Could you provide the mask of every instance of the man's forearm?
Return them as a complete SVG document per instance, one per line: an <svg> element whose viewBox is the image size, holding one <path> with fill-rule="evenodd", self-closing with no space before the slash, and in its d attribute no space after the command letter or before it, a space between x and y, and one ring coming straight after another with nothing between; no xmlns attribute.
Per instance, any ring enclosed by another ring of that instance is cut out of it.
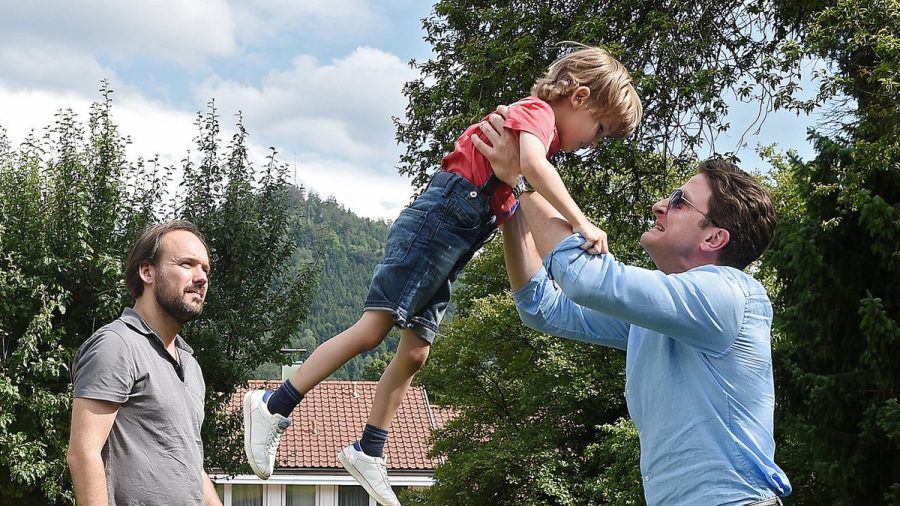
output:
<svg viewBox="0 0 900 506"><path fill-rule="evenodd" d="M206 472L203 473L204 493L204 500L205 506L221 506L222 504L220 499L216 491L213 483Z"/></svg>
<svg viewBox="0 0 900 506"><path fill-rule="evenodd" d="M531 232L532 239L539 257L543 258L558 244L573 233L571 224L566 221L557 210L553 208L545 198L536 192L527 192L520 197L520 212L522 212Z"/></svg>
<svg viewBox="0 0 900 506"><path fill-rule="evenodd" d="M501 226L503 234L504 254L511 289L515 291L524 286L541 267L541 259L535 248L525 216L519 211Z"/></svg>
<svg viewBox="0 0 900 506"><path fill-rule="evenodd" d="M79 506L109 506L107 483L104 466L101 455L79 455L69 454L68 462L75 492L76 502Z"/></svg>

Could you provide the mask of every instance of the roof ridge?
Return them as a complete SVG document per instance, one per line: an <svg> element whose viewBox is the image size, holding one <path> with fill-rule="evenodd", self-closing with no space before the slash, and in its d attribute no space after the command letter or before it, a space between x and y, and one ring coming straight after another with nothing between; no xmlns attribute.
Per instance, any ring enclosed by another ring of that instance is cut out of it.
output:
<svg viewBox="0 0 900 506"><path fill-rule="evenodd" d="M422 388L422 392L424 397L426 409L430 425L432 431L437 429L436 421L433 415L432 408L428 394L426 389L423 384Z"/></svg>

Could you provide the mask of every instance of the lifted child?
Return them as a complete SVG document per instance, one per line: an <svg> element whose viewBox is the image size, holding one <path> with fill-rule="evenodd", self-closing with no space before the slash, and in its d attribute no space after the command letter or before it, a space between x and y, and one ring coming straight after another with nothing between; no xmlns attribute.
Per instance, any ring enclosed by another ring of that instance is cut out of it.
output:
<svg viewBox="0 0 900 506"><path fill-rule="evenodd" d="M321 344L292 376L274 393L260 389L246 393L244 400L245 450L254 473L266 480L272 473L280 436L289 424L289 415L305 394L352 358L379 345L394 325L402 329L396 354L378 382L375 399L361 438L340 451L337 458L377 502L386 506L400 505L389 483L383 451L391 422L416 372L424 365L450 298L451 283L498 226L513 214L518 204L513 188L497 180L488 161L473 147L472 136L481 134L477 123L463 133L424 192L399 214L390 231L382 262L377 265L361 318L350 328ZM569 195L549 157L560 151L574 151L593 146L603 137L625 138L635 130L642 116L642 107L628 71L603 48L583 46L557 60L531 89L532 95L511 105L505 126L519 134L522 176L562 214L587 241L583 247L594 254L606 251L606 234L588 221Z"/></svg>

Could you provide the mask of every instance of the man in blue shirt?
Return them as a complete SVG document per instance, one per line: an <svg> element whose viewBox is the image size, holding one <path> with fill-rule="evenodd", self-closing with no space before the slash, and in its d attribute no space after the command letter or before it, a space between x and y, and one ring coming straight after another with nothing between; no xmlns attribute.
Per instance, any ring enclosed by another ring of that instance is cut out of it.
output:
<svg viewBox="0 0 900 506"><path fill-rule="evenodd" d="M771 356L772 307L763 286L743 270L769 246L775 227L774 207L766 191L739 167L716 158L699 163L698 173L668 197L651 206L656 224L641 237L641 244L657 266L657 271L622 264L606 251L605 239L589 245L539 194L527 191L520 196L521 211L503 226L506 263L515 301L523 322L531 328L562 337L614 347L626 351L626 397L628 408L640 436L641 466L646 502L651 505L775 505L792 490L786 474L774 463L773 413L774 397ZM516 144L495 115L481 127L494 147L475 141L501 180L514 183L519 175Z"/></svg>

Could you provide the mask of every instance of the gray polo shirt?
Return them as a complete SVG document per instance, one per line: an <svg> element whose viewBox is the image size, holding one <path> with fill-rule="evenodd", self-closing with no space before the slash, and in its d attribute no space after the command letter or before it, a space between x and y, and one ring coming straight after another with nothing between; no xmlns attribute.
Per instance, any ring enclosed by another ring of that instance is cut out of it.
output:
<svg viewBox="0 0 900 506"><path fill-rule="evenodd" d="M107 401L119 404L119 410L102 453L106 473L110 505L164 505L203 504L203 451L200 430L204 417L205 383L198 363L192 355L193 351L179 335L174 342L180 353L181 365L166 351L162 341L132 308L126 308L118 319L96 331L80 348L73 359L72 370L75 397Z"/></svg>

